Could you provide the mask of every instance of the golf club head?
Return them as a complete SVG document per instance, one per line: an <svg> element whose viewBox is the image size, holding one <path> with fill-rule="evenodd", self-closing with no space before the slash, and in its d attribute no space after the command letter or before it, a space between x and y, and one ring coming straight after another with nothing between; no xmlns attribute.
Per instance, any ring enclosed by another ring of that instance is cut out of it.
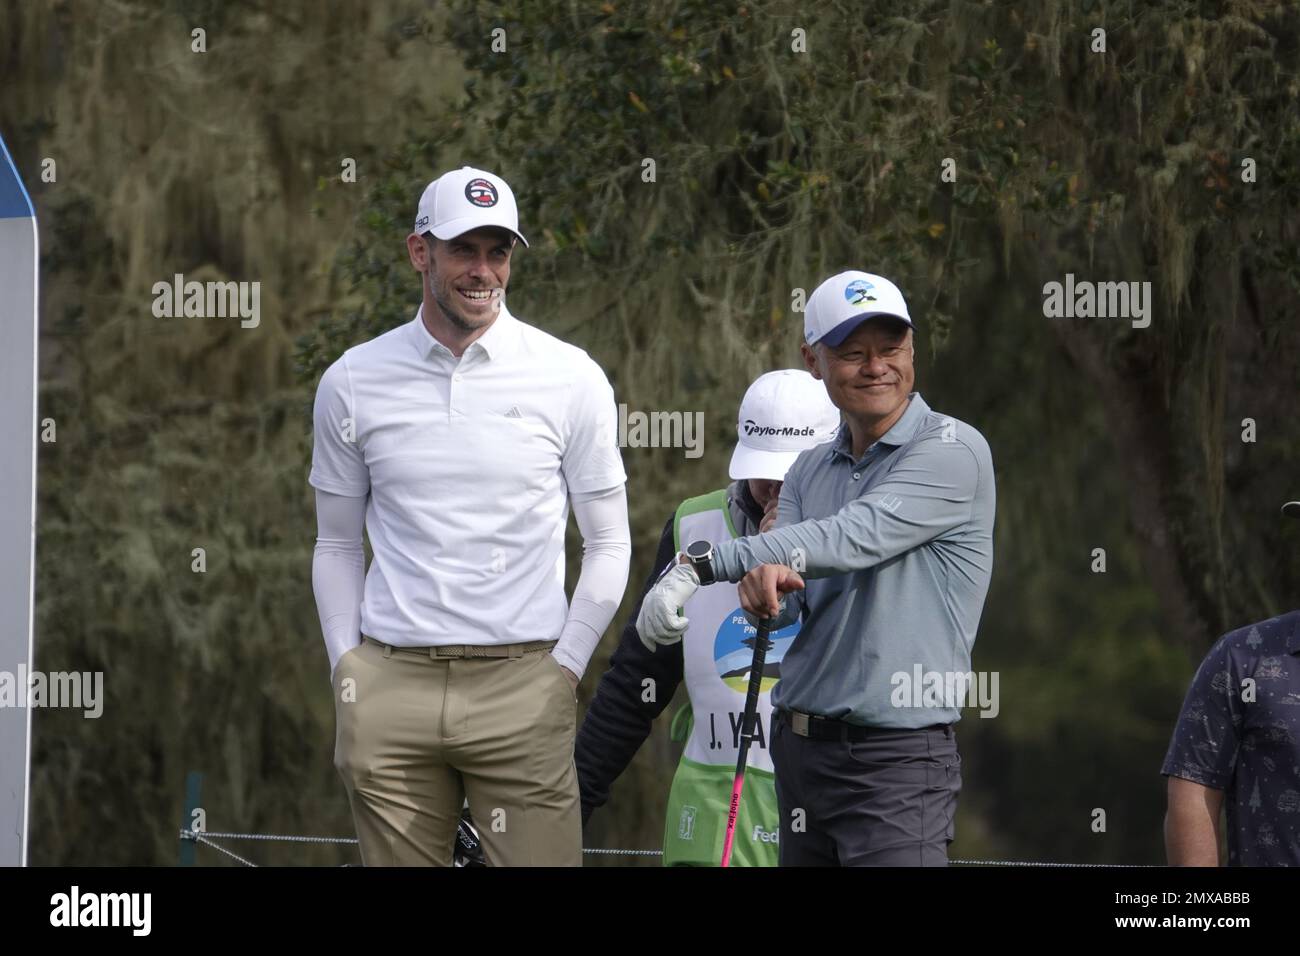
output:
<svg viewBox="0 0 1300 956"><path fill-rule="evenodd" d="M453 867L486 867L485 852L478 833L467 807L462 810L462 815L457 831L453 855Z"/></svg>
<svg viewBox="0 0 1300 956"><path fill-rule="evenodd" d="M1287 517L1294 518L1300 518L1300 501L1291 501L1286 503L1282 507L1282 514Z"/></svg>

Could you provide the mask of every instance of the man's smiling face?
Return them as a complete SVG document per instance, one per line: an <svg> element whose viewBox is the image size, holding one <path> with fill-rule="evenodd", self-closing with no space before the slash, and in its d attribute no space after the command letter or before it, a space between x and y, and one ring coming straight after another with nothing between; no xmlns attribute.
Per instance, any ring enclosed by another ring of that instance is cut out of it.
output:
<svg viewBox="0 0 1300 956"><path fill-rule="evenodd" d="M880 316L861 323L839 347L821 346L815 359L811 351L805 352L810 372L824 381L832 402L849 416L865 421L884 420L897 413L907 401L914 384L913 351L911 330L903 321L887 316Z"/></svg>
<svg viewBox="0 0 1300 956"><path fill-rule="evenodd" d="M471 332L490 324L498 313L509 279L513 237L507 230L495 227L482 227L448 240L432 241L428 238L424 239L426 247L430 247L430 284L433 297L446 319L462 331Z"/></svg>

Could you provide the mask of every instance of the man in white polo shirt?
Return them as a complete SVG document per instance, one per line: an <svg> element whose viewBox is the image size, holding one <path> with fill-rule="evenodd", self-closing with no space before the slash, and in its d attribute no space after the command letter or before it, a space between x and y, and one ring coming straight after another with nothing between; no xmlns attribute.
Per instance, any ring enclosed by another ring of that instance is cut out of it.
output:
<svg viewBox="0 0 1300 956"><path fill-rule="evenodd" d="M492 865L581 865L580 816L573 756L577 683L622 597L628 574L630 540L613 393L601 368L583 351L513 317L504 302L513 248L521 241L514 197L504 179L469 166L440 176L424 190L406 249L422 279L422 303L412 321L348 351L323 373L315 399L313 468L319 528L312 580L331 667L337 722L335 762L346 784L365 865L450 865L462 804L467 800ZM585 545L582 566L571 605L564 594L564 539L570 500ZM374 554L368 572L364 570L363 527Z"/></svg>

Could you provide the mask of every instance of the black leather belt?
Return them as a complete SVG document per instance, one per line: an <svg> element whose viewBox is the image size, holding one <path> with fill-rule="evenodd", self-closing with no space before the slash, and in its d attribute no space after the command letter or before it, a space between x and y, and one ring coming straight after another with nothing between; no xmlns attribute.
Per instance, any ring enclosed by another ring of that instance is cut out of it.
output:
<svg viewBox="0 0 1300 956"><path fill-rule="evenodd" d="M859 725L840 720L788 709L776 709L777 719L783 722L797 735L812 739L862 742L884 734L891 734L940 730L951 733L951 724L938 724L912 730L903 728L881 728Z"/></svg>

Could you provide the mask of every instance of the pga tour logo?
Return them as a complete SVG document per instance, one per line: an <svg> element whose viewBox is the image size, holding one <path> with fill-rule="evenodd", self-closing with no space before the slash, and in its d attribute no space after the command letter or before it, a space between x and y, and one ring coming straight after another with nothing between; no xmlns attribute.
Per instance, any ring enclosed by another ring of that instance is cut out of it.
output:
<svg viewBox="0 0 1300 956"><path fill-rule="evenodd" d="M678 838L685 841L692 841L694 836L696 815L698 811L694 806L684 805L679 819L678 834Z"/></svg>

